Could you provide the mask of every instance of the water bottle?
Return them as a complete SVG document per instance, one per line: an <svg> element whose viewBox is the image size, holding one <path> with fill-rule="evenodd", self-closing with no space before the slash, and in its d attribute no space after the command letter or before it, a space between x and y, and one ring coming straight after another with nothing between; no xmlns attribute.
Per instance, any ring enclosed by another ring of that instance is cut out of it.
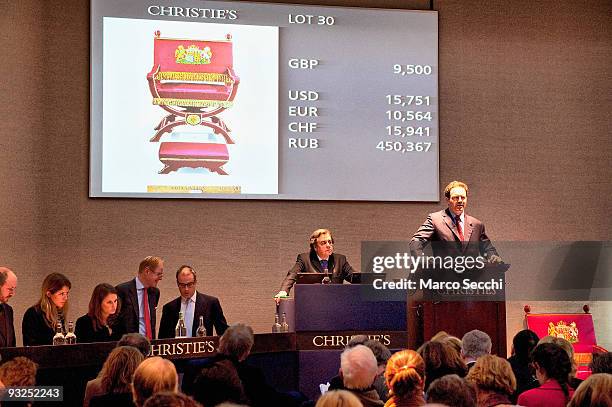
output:
<svg viewBox="0 0 612 407"><path fill-rule="evenodd" d="M183 312L179 312L179 319L176 325L175 330L175 338L182 338L187 337L187 332Z"/></svg>
<svg viewBox="0 0 612 407"><path fill-rule="evenodd" d="M53 338L53 345L64 345L65 343L65 337L62 331L62 323L58 321L56 325L55 332L55 334Z"/></svg>
<svg viewBox="0 0 612 407"><path fill-rule="evenodd" d="M67 334L65 336L65 343L68 344L76 344L76 340L77 338L74 332L74 325L72 321L69 321Z"/></svg>
<svg viewBox="0 0 612 407"><path fill-rule="evenodd" d="M196 332L196 336L199 337L203 337L207 336L207 333L204 324L203 316L200 316L199 319L199 324L198 328Z"/></svg>
<svg viewBox="0 0 612 407"><path fill-rule="evenodd" d="M282 313L281 322L281 327L280 332L286 333L284 332L289 332L289 327L286 320L286 313L284 312Z"/></svg>
<svg viewBox="0 0 612 407"><path fill-rule="evenodd" d="M280 323L279 322L279 315L277 314L275 314L275 321L272 327L272 333L280 333L282 328Z"/></svg>

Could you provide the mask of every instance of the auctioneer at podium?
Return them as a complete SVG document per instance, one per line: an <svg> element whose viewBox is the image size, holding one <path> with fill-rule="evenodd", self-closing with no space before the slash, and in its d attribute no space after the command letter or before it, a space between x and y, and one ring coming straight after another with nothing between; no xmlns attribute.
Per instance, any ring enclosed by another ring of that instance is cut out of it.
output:
<svg viewBox="0 0 612 407"><path fill-rule="evenodd" d="M456 257L473 258L484 256L488 263L486 269L506 271L509 265L503 263L497 251L486 234L484 223L465 213L468 197L468 185L459 181L452 181L445 187L444 194L447 201L447 208L430 214L414 235L410 243L411 256L423 256L425 247L430 244L434 258ZM494 352L504 356L506 351L505 301L468 301L464 297L461 301L422 301L409 303L409 343L411 347L417 347L426 339L442 329L459 336L474 328L487 332L492 339Z"/></svg>
<svg viewBox="0 0 612 407"><path fill-rule="evenodd" d="M295 265L290 269L282 283L276 298L286 297L295 283L299 273L322 273L326 275L329 273L329 277L331 283L341 283L345 280L350 282L352 277L353 273L357 273L347 261L346 256L333 252L334 241L331 232L327 229L317 229L311 235L309 241L310 251L306 253L302 253L298 255Z"/></svg>
<svg viewBox="0 0 612 407"><path fill-rule="evenodd" d="M410 243L411 252L413 256L422 256L424 247L430 242L442 242L439 244L431 244L434 256L484 256L491 263L500 263L501 259L486 233L484 223L474 217L468 215L464 212L467 205L468 186L464 183L459 181L453 181L445 187L444 194L447 200L447 208L443 210L429 214L427 218L414 235Z"/></svg>

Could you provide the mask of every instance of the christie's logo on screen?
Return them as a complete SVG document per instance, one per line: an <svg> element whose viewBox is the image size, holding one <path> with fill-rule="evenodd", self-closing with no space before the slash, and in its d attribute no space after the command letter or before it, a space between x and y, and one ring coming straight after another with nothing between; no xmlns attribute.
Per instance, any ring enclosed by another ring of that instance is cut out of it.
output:
<svg viewBox="0 0 612 407"><path fill-rule="evenodd" d="M231 10L233 9L226 10L203 8L196 8L184 7L168 6L152 5L147 8L148 14L155 16L183 17L188 18L217 19L223 19L234 20L238 18L237 10Z"/></svg>

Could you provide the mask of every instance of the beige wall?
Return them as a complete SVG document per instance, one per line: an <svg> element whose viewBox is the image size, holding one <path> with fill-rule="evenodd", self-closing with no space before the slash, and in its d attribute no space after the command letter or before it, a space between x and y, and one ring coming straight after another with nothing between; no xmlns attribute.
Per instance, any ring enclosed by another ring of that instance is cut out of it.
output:
<svg viewBox="0 0 612 407"><path fill-rule="evenodd" d="M74 282L71 297L73 318L84 313L92 288L100 282L118 283L134 277L139 260L152 253L166 258L167 276L161 283L162 304L177 295L172 273L179 264L190 263L200 272L200 289L220 298L229 322L245 321L261 332L269 330L273 316L272 296L297 253L306 249L309 232L323 225L334 230L338 249L359 268L361 240L409 239L427 213L442 205L414 203L88 199L89 109L89 8L86 0L27 0L0 3L1 49L0 80L3 102L0 109L0 264L12 267L19 276L18 294L11 300L19 328L24 310L37 300L40 283L49 271L64 272ZM536 2L478 1L437 1L433 7L439 11L441 184L458 177L471 184L469 212L486 221L489 234L496 240L610 240L611 155L610 126L611 98L610 1L544 1ZM600 343L611 349L610 302L592 305ZM522 328L522 304L508 303L508 337ZM543 303L536 310L580 311L582 303ZM358 6L406 7L406 1L359 1ZM324 4L357 4L341 0ZM429 2L417 1L410 3L427 7Z"/></svg>

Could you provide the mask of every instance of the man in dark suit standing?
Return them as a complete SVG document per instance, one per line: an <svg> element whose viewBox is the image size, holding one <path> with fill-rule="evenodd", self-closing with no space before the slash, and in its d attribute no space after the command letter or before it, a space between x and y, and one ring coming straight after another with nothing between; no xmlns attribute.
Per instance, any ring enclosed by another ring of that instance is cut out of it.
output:
<svg viewBox="0 0 612 407"><path fill-rule="evenodd" d="M321 273L330 272L331 283L342 283L343 280L351 281L352 276L355 271L348 262L344 255L333 252L334 241L331 232L327 229L317 229L311 235L309 240L310 246L310 252L299 254L295 264L288 272L281 285L280 290L276 296L278 302L280 297L286 297L295 283L298 273Z"/></svg>
<svg viewBox="0 0 612 407"><path fill-rule="evenodd" d="M178 288L180 293L179 297L167 303L163 307L159 333L159 338L174 338L176 325L179 318L179 312L183 312L188 337L195 337L199 324L199 317L202 316L207 335L213 336L213 325L218 337L223 335L228 326L225 318L218 298L200 293L196 290L197 278L196 273L193 268L187 265L183 265L176 271L176 279Z"/></svg>
<svg viewBox="0 0 612 407"><path fill-rule="evenodd" d="M7 304L8 300L14 295L17 284L17 278L13 271L5 267L0 267L0 347L16 347L16 342L13 321L13 310L11 306Z"/></svg>
<svg viewBox="0 0 612 407"><path fill-rule="evenodd" d="M490 263L498 263L502 260L486 234L484 224L479 220L464 213L467 205L468 186L464 183L459 181L452 181L445 189L444 194L447 200L448 208L430 214L414 235L410 243L411 252L413 256L422 256L424 248L429 242L433 242L432 248L434 256L485 256Z"/></svg>
<svg viewBox="0 0 612 407"><path fill-rule="evenodd" d="M156 315L156 310L159 300L160 292L157 286L158 282L163 278L163 271L164 263L161 258L154 256L148 256L140 263L137 277L130 281L120 284L116 287L121 303L121 309L118 321L119 328L124 333L139 333L150 339L155 339Z"/></svg>

